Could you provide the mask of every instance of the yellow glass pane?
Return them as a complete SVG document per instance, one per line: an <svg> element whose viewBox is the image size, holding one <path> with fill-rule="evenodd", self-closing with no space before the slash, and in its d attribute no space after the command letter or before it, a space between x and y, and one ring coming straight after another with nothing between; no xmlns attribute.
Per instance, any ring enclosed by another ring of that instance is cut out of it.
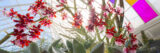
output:
<svg viewBox="0 0 160 53"><path fill-rule="evenodd" d="M128 4L132 6L133 4L137 2L137 0L125 0L129 3Z"/></svg>

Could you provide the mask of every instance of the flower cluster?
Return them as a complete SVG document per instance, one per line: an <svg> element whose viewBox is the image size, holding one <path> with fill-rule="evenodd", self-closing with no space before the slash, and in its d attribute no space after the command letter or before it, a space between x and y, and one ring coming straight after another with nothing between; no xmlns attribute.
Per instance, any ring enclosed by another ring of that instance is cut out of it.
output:
<svg viewBox="0 0 160 53"><path fill-rule="evenodd" d="M124 44L126 45L123 49L124 53L136 53L136 49L138 48L138 41L136 37L137 36L133 34L133 28L129 25L132 23L129 22L126 26L126 28L129 34L129 36L128 40L125 41L129 43Z"/></svg>
<svg viewBox="0 0 160 53"><path fill-rule="evenodd" d="M27 40L27 35L29 34L24 33L24 32L23 28L22 30L14 29L14 33L13 31L12 35L16 36L16 39L10 42L12 42L12 43L21 47L28 46L31 41L29 40Z"/></svg>
<svg viewBox="0 0 160 53"><path fill-rule="evenodd" d="M29 11L30 11L34 14L36 15L37 13L40 9L47 8L45 6L46 2L42 2L42 0L37 0L34 5L33 3L28 10Z"/></svg>
<svg viewBox="0 0 160 53"><path fill-rule="evenodd" d="M127 30L129 33L133 33L133 28L129 25L132 23L129 22L126 26Z"/></svg>
<svg viewBox="0 0 160 53"><path fill-rule="evenodd" d="M11 11L5 11L5 8L3 12L5 13L9 18L10 16L13 21L13 22L17 23L15 25L15 27L12 34L10 34L14 36L17 38L11 41L12 43L21 47L28 46L29 44L30 43L36 39L39 39L39 37L41 33L41 32L44 30L40 28L43 26L48 26L53 23L51 21L52 18L50 17L56 17L56 12L54 12L52 8L48 7L47 7L43 4L47 4L41 0L38 0L35 2L36 3L31 6L30 7L28 10L28 11L32 11L32 14L34 14L34 16L31 16L30 13L28 13L25 15L20 14L16 11L14 11L12 7L10 10ZM40 14L42 17L37 20L34 19L37 14Z"/></svg>
<svg viewBox="0 0 160 53"><path fill-rule="evenodd" d="M6 11L5 7L3 12L5 16L5 14L10 17L11 15L11 18L15 17L15 16L17 13L17 11L14 11L12 7L10 10L10 13L8 10L6 13L5 9Z"/></svg>
<svg viewBox="0 0 160 53"><path fill-rule="evenodd" d="M29 32L30 33L29 37L30 35L32 40L33 39L39 38L39 36L43 30L42 28L41 30L41 25L36 26L34 25L33 25Z"/></svg>
<svg viewBox="0 0 160 53"><path fill-rule="evenodd" d="M136 53L136 49L138 48L138 44L137 46L138 42L136 38L136 35L133 35L133 33L131 33L129 39L125 42L129 42L125 44L128 45L124 47L123 50L124 53Z"/></svg>
<svg viewBox="0 0 160 53"><path fill-rule="evenodd" d="M35 18L29 15L31 14L27 13L26 15L22 15L17 13L18 14L12 15L17 17L12 20L16 23L15 26L16 27L11 35L16 36L16 39L12 41L12 43L21 47L28 46L29 44L29 42L30 44L32 40L28 39L31 38L37 39L35 37L36 35L38 39L38 36L39 38L40 32L38 32L42 30L43 29L39 30L38 29L40 29L41 26L40 25L37 27L35 27L35 24L33 27L29 28L30 24L34 23L34 22L33 18ZM30 29L33 28L35 29ZM27 32L28 31L30 32Z"/></svg>
<svg viewBox="0 0 160 53"><path fill-rule="evenodd" d="M123 13L123 9L121 7L116 7L115 9L110 3L107 3L107 5L102 5L102 10L110 13L114 13L122 16L121 14ZM107 6L108 5L108 6Z"/></svg>
<svg viewBox="0 0 160 53"><path fill-rule="evenodd" d="M110 39L113 37L116 32L115 29L115 27L110 28L112 29L107 29L106 32L107 35L105 36L108 37Z"/></svg>
<svg viewBox="0 0 160 53"><path fill-rule="evenodd" d="M33 19L35 17L31 17L29 13L28 13L25 15L17 14L17 17L20 19L18 20L14 20L14 22L18 23L14 26L21 29L26 28L27 25L34 22Z"/></svg>
<svg viewBox="0 0 160 53"><path fill-rule="evenodd" d="M38 13L41 15L43 15L40 19L43 19L39 21L41 22L39 22L41 25L48 26L53 23L51 21L53 16L54 17L56 18L56 12L50 7L46 7L48 6L44 5L48 3L41 1L43 0L38 0L35 2L36 3L31 6L30 7L28 10L29 11L31 11L33 15L34 13L36 15ZM50 17L47 19L45 18L44 20L44 17Z"/></svg>
<svg viewBox="0 0 160 53"><path fill-rule="evenodd" d="M30 7L28 10L29 11L31 11L33 15L34 13L35 15L40 12L41 12L42 15L50 17L56 17L55 13L56 14L56 12L53 12L55 11L51 8L44 5L47 3L42 1L42 0L38 0L35 2L36 3L31 6ZM42 12L43 12L43 13L42 14Z"/></svg>
<svg viewBox="0 0 160 53"><path fill-rule="evenodd" d="M50 19L44 19L45 20L41 20L39 23L44 26L49 26L51 23L52 25L52 23Z"/></svg>
<svg viewBox="0 0 160 53"><path fill-rule="evenodd" d="M27 10L30 11L34 14L36 15L38 13L41 15L45 16L46 17L46 16L50 18L46 19L45 17L45 19L41 20L40 20L39 24L40 22L41 25L48 26L53 23L51 21L52 17L55 17L56 19L56 12L50 7L46 7L48 6L44 5L48 3L41 1L43 0L38 0L35 2L36 3L31 6L29 6L31 7ZM41 19L44 18L44 17L41 17Z"/></svg>
<svg viewBox="0 0 160 53"><path fill-rule="evenodd" d="M90 17L88 26L86 26L87 30L89 31L93 31L95 26L98 26L100 30L103 30L104 26L107 25L105 21L101 18L98 18L97 14L96 13L94 8L93 7L90 11Z"/></svg>
<svg viewBox="0 0 160 53"><path fill-rule="evenodd" d="M106 35L107 33L106 37L110 39L113 38L115 38L115 44L119 46L126 46L123 48L123 52L126 53L136 53L136 49L138 48L138 42L136 38L136 35L133 34L133 32L130 32L134 29L132 27L131 29L130 23L125 26L126 28L127 33L128 31L129 36L125 35L123 34L125 33L123 33L118 36L114 35L118 32L114 31L116 30L115 27L113 27L109 29L106 30Z"/></svg>
<svg viewBox="0 0 160 53"><path fill-rule="evenodd" d="M47 16L51 18L54 17L56 18L56 14L55 16L56 12L53 11L53 9L48 7L48 8L43 9L44 11L44 13L41 13L45 16ZM42 10L42 12L43 12L43 11Z"/></svg>
<svg viewBox="0 0 160 53"><path fill-rule="evenodd" d="M61 17L62 15L62 20L63 20L67 19L67 13L63 12L62 12Z"/></svg>
<svg viewBox="0 0 160 53"><path fill-rule="evenodd" d="M93 31L94 30L94 26L98 23L98 16L96 14L95 9L91 9L90 11L90 15L89 24L86 28L89 30L87 31Z"/></svg>
<svg viewBox="0 0 160 53"><path fill-rule="evenodd" d="M67 0L60 0L61 3L66 4L67 2Z"/></svg>
<svg viewBox="0 0 160 53"><path fill-rule="evenodd" d="M82 24L82 18L80 13L75 13L74 17L73 15L74 19L74 22L71 24L77 28L80 28Z"/></svg>
<svg viewBox="0 0 160 53"><path fill-rule="evenodd" d="M125 44L126 39L122 37L124 36L122 34L117 37L115 37L115 43L116 45L121 46Z"/></svg>

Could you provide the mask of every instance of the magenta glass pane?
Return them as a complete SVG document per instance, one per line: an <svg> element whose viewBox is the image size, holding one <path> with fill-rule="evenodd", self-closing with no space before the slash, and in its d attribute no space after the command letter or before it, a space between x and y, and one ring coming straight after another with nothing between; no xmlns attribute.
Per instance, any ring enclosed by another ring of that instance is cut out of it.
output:
<svg viewBox="0 0 160 53"><path fill-rule="evenodd" d="M114 5L115 1L116 0L110 0L110 3L111 1Z"/></svg>
<svg viewBox="0 0 160 53"><path fill-rule="evenodd" d="M145 0L140 0L138 1L132 6L142 19L145 23L146 23L151 20L157 16L159 15L149 6Z"/></svg>

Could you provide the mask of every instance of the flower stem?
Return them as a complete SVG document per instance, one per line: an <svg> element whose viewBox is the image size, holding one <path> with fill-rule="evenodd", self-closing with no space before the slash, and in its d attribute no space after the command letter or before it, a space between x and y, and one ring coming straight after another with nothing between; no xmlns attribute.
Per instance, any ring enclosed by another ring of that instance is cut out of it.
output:
<svg viewBox="0 0 160 53"><path fill-rule="evenodd" d="M10 32L12 33L8 33L1 41L0 39L0 45L11 37L9 36L14 32Z"/></svg>

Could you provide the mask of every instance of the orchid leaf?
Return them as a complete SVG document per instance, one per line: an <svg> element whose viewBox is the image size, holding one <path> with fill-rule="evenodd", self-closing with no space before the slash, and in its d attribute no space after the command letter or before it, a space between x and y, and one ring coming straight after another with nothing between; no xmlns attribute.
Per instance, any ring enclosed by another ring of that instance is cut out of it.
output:
<svg viewBox="0 0 160 53"><path fill-rule="evenodd" d="M103 41L102 40L100 36L100 34L97 27L96 28L96 34L98 38L99 41Z"/></svg>
<svg viewBox="0 0 160 53"><path fill-rule="evenodd" d="M114 45L115 41L115 38L113 36L111 40L112 45Z"/></svg>
<svg viewBox="0 0 160 53"><path fill-rule="evenodd" d="M95 40L89 40L85 41L84 45L86 49L90 48L90 47L94 41Z"/></svg>
<svg viewBox="0 0 160 53"><path fill-rule="evenodd" d="M82 25L80 29L75 28L77 29L74 29L80 34L84 36L85 36L86 39L89 39L90 37L91 36L87 35L87 32L86 32L84 27Z"/></svg>
<svg viewBox="0 0 160 53"><path fill-rule="evenodd" d="M73 53L86 53L84 46L79 42L78 41L74 39L73 42Z"/></svg>
<svg viewBox="0 0 160 53"><path fill-rule="evenodd" d="M108 48L108 53L122 53L120 49L117 47L112 47L114 46L110 47L106 47Z"/></svg>
<svg viewBox="0 0 160 53"><path fill-rule="evenodd" d="M0 48L0 53L9 53L11 52L1 49Z"/></svg>
<svg viewBox="0 0 160 53"><path fill-rule="evenodd" d="M32 42L29 47L31 53L40 53L40 50L37 44L33 42Z"/></svg>
<svg viewBox="0 0 160 53"><path fill-rule="evenodd" d="M144 31L141 31L142 36L141 34L142 38L142 40L144 45L148 43L148 39Z"/></svg>
<svg viewBox="0 0 160 53"><path fill-rule="evenodd" d="M71 42L67 40L66 43L70 53L73 53L73 49L72 44Z"/></svg>
<svg viewBox="0 0 160 53"><path fill-rule="evenodd" d="M59 34L66 38L71 39L73 39L73 37L65 35L66 34L61 34L61 33Z"/></svg>
<svg viewBox="0 0 160 53"><path fill-rule="evenodd" d="M104 43L102 42L98 44L91 50L91 53L104 53Z"/></svg>
<svg viewBox="0 0 160 53"><path fill-rule="evenodd" d="M57 40L50 45L52 46L50 46L48 51L51 53L53 53L52 48L52 47L56 47L60 41L62 39L59 39Z"/></svg>
<svg viewBox="0 0 160 53"><path fill-rule="evenodd" d="M52 50L53 52L51 53L66 53L62 51L57 48L53 47L52 46Z"/></svg>

